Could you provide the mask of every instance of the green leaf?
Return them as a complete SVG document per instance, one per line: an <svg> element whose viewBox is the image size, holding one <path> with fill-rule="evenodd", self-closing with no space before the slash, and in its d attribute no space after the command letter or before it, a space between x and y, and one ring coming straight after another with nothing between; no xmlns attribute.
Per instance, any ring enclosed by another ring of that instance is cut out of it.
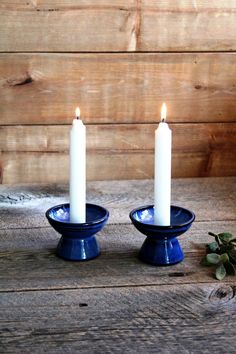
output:
<svg viewBox="0 0 236 354"><path fill-rule="evenodd" d="M200 263L201 265L206 266L212 266L212 263L210 263L207 261L207 257L205 256L201 259Z"/></svg>
<svg viewBox="0 0 236 354"><path fill-rule="evenodd" d="M218 264L220 261L220 255L219 255L215 253L209 253L208 255L207 253L206 259L208 263L213 264Z"/></svg>
<svg viewBox="0 0 236 354"><path fill-rule="evenodd" d="M229 261L230 262L226 262L224 265L225 268L228 275L236 275L236 271L234 265Z"/></svg>
<svg viewBox="0 0 236 354"><path fill-rule="evenodd" d="M226 270L223 264L221 264L216 268L216 272L215 275L216 273L216 278L219 280L225 279L224 278L226 275Z"/></svg>
<svg viewBox="0 0 236 354"><path fill-rule="evenodd" d="M218 280L222 280L227 274L236 276L236 238L229 232L224 232L217 234L212 232L208 232L209 235L215 238L215 241L210 243L206 245L206 255L202 259L200 263L206 266L212 266L216 265L215 275Z"/></svg>
<svg viewBox="0 0 236 354"><path fill-rule="evenodd" d="M215 242L212 242L209 244L208 245L209 250L213 252L217 250L218 249L219 249L218 243L214 241Z"/></svg>
<svg viewBox="0 0 236 354"><path fill-rule="evenodd" d="M228 232L223 232L225 233L219 233L218 236L222 242L229 242L230 240L230 238L231 240L233 236L232 234Z"/></svg>
<svg viewBox="0 0 236 354"><path fill-rule="evenodd" d="M229 262L229 257L227 253L224 253L220 255L220 260L222 263Z"/></svg>

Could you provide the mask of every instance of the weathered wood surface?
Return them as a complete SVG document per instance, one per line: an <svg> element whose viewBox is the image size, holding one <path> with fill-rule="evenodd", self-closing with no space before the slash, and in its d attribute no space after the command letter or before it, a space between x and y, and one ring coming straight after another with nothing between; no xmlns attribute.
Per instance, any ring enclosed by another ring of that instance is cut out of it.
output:
<svg viewBox="0 0 236 354"><path fill-rule="evenodd" d="M203 254L204 244L211 239L206 233L211 230L215 232L228 231L236 233L236 177L230 178L210 178L173 180L173 202L191 208L196 214L196 220L190 230L179 238L185 253L185 259L182 263L169 267L153 267L138 261L137 254L144 238L130 223L128 213L132 208L152 202L153 188L153 181L126 181L92 182L88 183L88 199L105 206L109 209L111 216L108 224L98 236L102 249L102 255L95 260L80 263L64 261L55 256L55 249L59 236L46 222L44 214L46 207L68 200L68 190L66 185L0 186L1 217L0 222L0 346L3 353L63 353L67 352L94 353L156 353L158 347L158 353L209 353L209 348L217 353L234 353L235 324L235 277L227 277L224 282L217 282L214 278L211 269L201 266L199 262Z"/></svg>
<svg viewBox="0 0 236 354"><path fill-rule="evenodd" d="M87 125L87 132L86 147L87 151L118 152L123 151L131 151L154 150L154 137L160 118L157 113L156 122L153 124L104 124L98 125L92 124ZM69 148L69 132L72 124L67 125L32 125L0 126L0 152L68 152ZM236 150L236 122L228 123L200 123L196 124L190 123L185 123L169 124L173 134L173 149L174 151L183 153L187 151L190 153L213 153L218 150L220 152L230 150Z"/></svg>
<svg viewBox="0 0 236 354"><path fill-rule="evenodd" d="M69 177L69 158L67 153L1 153L1 183L7 183L11 184L20 183L65 183ZM154 166L153 168L154 158L153 151L134 151L119 152L111 151L97 153L89 152L87 155L87 180L99 180L134 179L153 178ZM231 176L236 174L236 170L235 151L229 150L217 150L214 152L198 152L193 153L185 152L181 153L175 152L172 155L173 160L172 167L172 177L179 177L213 176Z"/></svg>
<svg viewBox="0 0 236 354"><path fill-rule="evenodd" d="M172 267L158 269L143 264L137 260L137 254L144 240L144 236L134 229L130 222L128 215L132 208L141 205L152 203L153 187L153 181L132 181L92 182L88 184L88 197L89 201L103 205L109 209L110 213L109 223L98 237L103 252L102 256L92 262L79 264L63 261L55 257L55 249L60 237L48 224L44 214L47 208L53 205L65 202L68 198L68 191L66 186L24 186L20 187L6 186L1 186L0 200L2 204L2 219L0 225L1 254L0 261L1 286L4 291L35 289L82 287L124 286L128 284L167 284L179 282L193 283L214 281L211 269L207 270L199 266L205 243L212 239L207 235L208 231L219 232L227 230L236 234L236 201L235 178L218 178L214 179L195 179L173 180L173 199L174 203L188 207L196 212L196 221L190 231L179 239L186 252L186 261L176 266L174 273ZM9 269L6 274L1 269ZM47 274L50 268L50 276Z"/></svg>
<svg viewBox="0 0 236 354"><path fill-rule="evenodd" d="M174 2L170 0L161 1L121 0L113 2L105 0L94 1L90 0L77 1L73 0L62 1L46 0L24 2L20 0L16 1L3 0L0 4L0 51L24 51L35 52L42 51L46 52L53 51L81 52L112 51L210 51L231 51L236 49L235 43L236 29L236 6L234 0L197 1L183 0Z"/></svg>
<svg viewBox="0 0 236 354"><path fill-rule="evenodd" d="M235 326L236 314L235 287L229 285L217 284L178 285L174 286L152 286L55 291L7 293L1 295L1 310L0 335L1 347L4 353L68 353L158 353L207 353L212 352L229 354L235 352L235 340L236 330Z"/></svg>
<svg viewBox="0 0 236 354"><path fill-rule="evenodd" d="M3 138L0 150L0 183L65 183L68 177L68 159L65 134L59 142L55 132L65 132L67 128L63 126L71 123L75 108L79 103L85 124L90 124L92 133L90 142L95 141L96 147L88 151L88 180L153 178L153 147L146 147L153 138L146 140L152 126L158 122L161 103L167 101L169 112L169 123L202 123L215 122L236 123L235 79L236 73L235 39L236 33L236 5L234 0L193 1L189 0L170 1L136 0L81 0L32 0L28 1L14 0L1 0L0 8L0 125L10 129L12 125L26 125L26 129L18 127L17 136L25 137L23 144L15 150L17 138L13 135L8 135L8 139ZM174 152L173 177L231 176L236 174L234 150L235 142L235 127L223 125L217 136L209 125L205 127L188 125L187 129L189 138L184 142L181 135L175 135L176 147ZM26 134L31 125L38 126L37 137L32 145L36 130L31 138ZM42 126L49 126L50 139L44 137L45 130ZM118 141L123 134L130 137L127 141ZM51 173L59 164L61 173ZM119 125L129 124L124 133ZM197 146L197 139L202 133L204 137ZM196 150L191 147L190 137L194 138L193 145ZM118 135L118 140L114 136L113 129ZM188 129L196 133L192 137ZM54 149L58 143L59 151ZM178 131L185 131L179 126Z"/></svg>
<svg viewBox="0 0 236 354"><path fill-rule="evenodd" d="M31 227L25 225L17 228L0 229L0 252L12 252L28 250L31 252L35 249L39 250L46 249L46 251L51 253L51 249L55 248L61 236L48 225ZM104 229L99 233L97 239L103 251L111 253L113 251L118 253L123 252L126 250L131 253L136 253L144 240L145 236L138 232L133 226L131 222L114 224L108 223ZM223 232L226 230L236 235L236 224L235 220L229 220L227 221L199 221L195 222L187 233L179 237L181 244L187 252L197 253L205 250L205 243L212 241L212 237L208 235L208 231L216 232Z"/></svg>
<svg viewBox="0 0 236 354"><path fill-rule="evenodd" d="M167 101L169 122L235 122L236 102L235 78L236 74L236 53L159 53L89 54L31 54L5 54L0 54L0 107L1 125L18 124L70 124L76 107L79 103L84 123L155 123L159 120L161 103Z"/></svg>
<svg viewBox="0 0 236 354"><path fill-rule="evenodd" d="M96 288L110 287L172 284L212 283L216 282L212 269L201 266L200 261L204 252L198 254L187 252L184 261L174 267L155 267L147 265L138 260L138 251L143 243L139 241L133 249L128 249L127 243L123 245L123 250L117 251L114 244L112 251L104 250L102 255L98 258L89 262L70 262L62 260L56 257L55 250L55 245L53 249L14 251L15 252L5 251L0 253L1 285L0 292L57 289ZM228 277L226 282L231 283L235 283L234 277ZM111 243L108 239L106 243ZM141 241L145 240L141 237ZM128 237L129 234L123 237Z"/></svg>
<svg viewBox="0 0 236 354"><path fill-rule="evenodd" d="M93 261L80 263L64 261L56 257L55 252L60 236L50 228L4 230L0 231L1 248L0 257L0 281L1 285L0 292L58 289L116 287L133 285L138 286L147 285L211 283L216 281L212 269L201 266L200 261L203 256L206 243L212 241L212 237L207 235L208 230L219 232L227 230L236 233L236 221L229 222L197 223L190 231L179 239L185 253L185 261L173 267L153 267L145 264L138 260L138 254L145 237L134 229L133 225L108 225L97 237L102 250L101 256ZM235 284L235 277L228 277L225 282Z"/></svg>
<svg viewBox="0 0 236 354"><path fill-rule="evenodd" d="M172 179L172 204L181 205L194 211L196 214L197 221L228 221L235 220L236 216L236 177L226 177L224 178L198 178L176 179ZM31 228L49 226L44 214L47 209L55 205L67 202L69 198L68 185L28 185L14 186L0 185L0 202L1 208L0 229ZM103 205L110 211L109 224L130 223L129 212L136 207L144 205L153 204L153 180L136 180L134 181L104 181L88 182L87 187L87 201L93 203Z"/></svg>
<svg viewBox="0 0 236 354"><path fill-rule="evenodd" d="M57 182L62 183L68 181L69 162L68 147L70 126L39 126L0 126L0 149L1 153L0 167L2 183L46 182L50 183ZM107 124L103 125L87 125L87 176L88 180L152 178L154 171L154 135L157 124ZM190 124L170 124L173 134L173 153L172 176L177 177L208 176L219 176L236 175L236 162L235 158L236 144L236 123L224 123ZM57 170L60 165L60 173L51 173ZM111 166L117 166L113 170Z"/></svg>

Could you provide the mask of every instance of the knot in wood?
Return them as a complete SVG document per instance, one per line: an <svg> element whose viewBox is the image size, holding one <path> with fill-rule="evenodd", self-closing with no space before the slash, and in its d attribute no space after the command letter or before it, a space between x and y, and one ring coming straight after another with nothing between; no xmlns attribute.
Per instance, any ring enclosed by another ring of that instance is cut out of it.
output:
<svg viewBox="0 0 236 354"><path fill-rule="evenodd" d="M223 285L219 287L218 287L212 291L209 297L210 302L215 303L226 303L232 299L234 297L235 293L234 289L231 286L227 285Z"/></svg>
<svg viewBox="0 0 236 354"><path fill-rule="evenodd" d="M199 84L197 84L193 87L196 87L194 88L198 90L202 88L203 87Z"/></svg>
<svg viewBox="0 0 236 354"><path fill-rule="evenodd" d="M7 83L8 85L13 87L16 86L20 86L32 83L33 82L33 78L31 76L27 71L26 73L21 75L21 76L13 78L9 78L7 81Z"/></svg>

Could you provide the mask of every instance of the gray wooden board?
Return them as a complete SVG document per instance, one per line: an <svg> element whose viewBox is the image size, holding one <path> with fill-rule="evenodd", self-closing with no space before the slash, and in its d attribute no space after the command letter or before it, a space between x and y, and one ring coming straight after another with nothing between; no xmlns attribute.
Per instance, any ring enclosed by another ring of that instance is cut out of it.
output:
<svg viewBox="0 0 236 354"><path fill-rule="evenodd" d="M0 251L11 250L42 249L51 248L55 248L61 236L50 226L29 228L4 229L0 230ZM129 250L137 250L142 244L145 238L130 222L126 224L107 224L100 233L98 233L96 237L101 247L102 251L114 251L121 252ZM230 221L194 222L189 230L178 238L185 251L197 252L200 248L202 250L204 245L208 242L213 241L212 237L207 235L209 231L217 233L227 231L236 235L236 220Z"/></svg>
<svg viewBox="0 0 236 354"><path fill-rule="evenodd" d="M196 213L196 221L234 220L236 217L236 177L225 177L223 178L198 178L178 179L172 180L172 203L177 204L190 209ZM0 229L5 229L21 227L36 227L48 225L45 215L45 211L50 207L61 203L68 202L68 187L64 185L26 185L22 186L0 186ZM134 181L112 181L88 182L87 187L87 201L104 206L110 211L109 223L116 224L129 222L129 212L134 208L144 205L153 203L153 180L136 180Z"/></svg>
<svg viewBox="0 0 236 354"><path fill-rule="evenodd" d="M203 267L199 263L203 253L205 243L211 240L206 232L236 231L236 202L235 177L223 178L181 179L172 181L172 202L187 207L194 211L197 217L191 229L179 239L187 256L182 263L169 267L153 267L139 261L137 255L144 238L131 224L128 216L130 209L153 202L153 181L126 181L88 182L88 201L108 207L110 214L109 223L98 236L102 251L101 257L88 262L69 262L55 257L55 249L59 236L48 224L44 214L50 206L68 201L68 187L59 185L31 186L0 186L0 193L0 352L7 353L120 353L210 353L235 353L235 336L236 304L235 300L236 282L234 277L227 277L224 282L216 282L213 276L212 269Z"/></svg>
<svg viewBox="0 0 236 354"><path fill-rule="evenodd" d="M131 353L235 353L236 314L235 287L225 284L213 284L151 286L141 287L88 289L57 291L48 291L26 292L1 294L0 312L1 310L0 333L1 352L7 353Z"/></svg>
<svg viewBox="0 0 236 354"><path fill-rule="evenodd" d="M128 251L115 251L117 250L103 252L101 256L88 262L70 262L57 258L53 249L25 251L5 251L0 254L0 283L1 285L0 292L6 292L30 290L55 289L117 287L145 285L152 285L194 283L209 283L215 281L212 268L200 265L200 261L202 257L202 253L196 254L197 253L186 252L184 261L176 265L169 267L153 267L138 260L138 248ZM234 277L227 277L225 282L232 283L236 282Z"/></svg>
<svg viewBox="0 0 236 354"><path fill-rule="evenodd" d="M55 250L60 236L50 227L43 228L0 230L0 242L1 246L0 259L0 291L16 291L26 289L68 288L83 287L122 286L133 284L161 284L181 282L212 282L212 270L200 266L199 262L204 251L206 242L210 242L213 238L207 235L208 230L219 232L226 230L236 233L236 221L224 222L202 222L194 223L192 228L179 238L187 258L183 263L170 267L153 267L142 263L136 258L144 238L131 224L107 225L97 238L101 247L102 255L96 259L88 262L68 262L56 257Z"/></svg>

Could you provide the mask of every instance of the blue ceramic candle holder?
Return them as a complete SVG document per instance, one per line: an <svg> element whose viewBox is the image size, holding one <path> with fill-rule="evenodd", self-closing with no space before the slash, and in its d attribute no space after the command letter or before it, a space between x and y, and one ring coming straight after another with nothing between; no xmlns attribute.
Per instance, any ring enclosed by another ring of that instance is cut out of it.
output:
<svg viewBox="0 0 236 354"><path fill-rule="evenodd" d="M101 230L107 222L109 215L109 211L100 206L93 204L86 204L86 223L70 223L70 208L69 204L61 204L51 208L46 212L46 216L50 224L56 231L62 235L57 247L57 254L58 256L68 260L79 261L83 261L92 259L96 257L100 254L100 248L94 235Z"/></svg>
<svg viewBox="0 0 236 354"><path fill-rule="evenodd" d="M186 232L190 227L195 218L195 216L193 212L187 209L177 206L171 205L171 226L159 226L154 224L154 205L148 205L135 209L130 212L130 218L134 226L142 233L147 236L139 252L139 258L145 262L154 265L170 265L178 263L182 261L184 257L183 252L178 242L177 237Z"/></svg>

